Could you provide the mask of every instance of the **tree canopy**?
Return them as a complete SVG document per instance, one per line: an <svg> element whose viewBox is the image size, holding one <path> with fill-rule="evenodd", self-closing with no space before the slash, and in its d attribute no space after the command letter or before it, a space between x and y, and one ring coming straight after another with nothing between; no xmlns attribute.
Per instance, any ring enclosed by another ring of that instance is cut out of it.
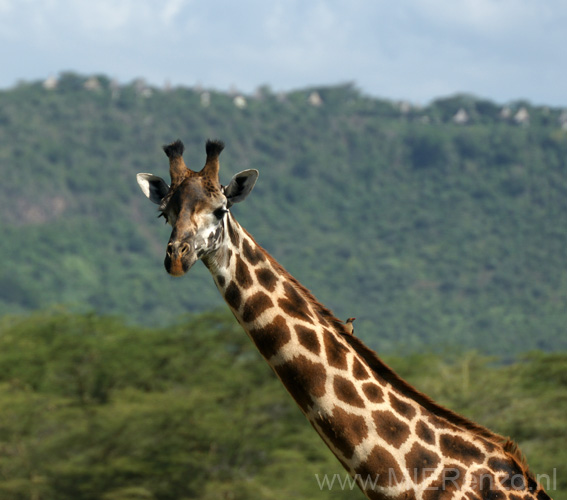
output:
<svg viewBox="0 0 567 500"><path fill-rule="evenodd" d="M314 431L229 313L223 311L192 315L167 328L140 328L115 318L63 312L35 315L26 319L4 318L0 325L0 497L4 500L122 500L203 498L260 499L340 499L363 498L356 486L345 481L346 473ZM512 435L526 455L531 468L555 500L567 500L567 475L566 424L567 355L532 353L511 364L496 364L495 359L472 353L457 353L450 358L435 354L389 357L386 361L413 384L443 404L504 435ZM324 478L335 482L331 490Z"/></svg>

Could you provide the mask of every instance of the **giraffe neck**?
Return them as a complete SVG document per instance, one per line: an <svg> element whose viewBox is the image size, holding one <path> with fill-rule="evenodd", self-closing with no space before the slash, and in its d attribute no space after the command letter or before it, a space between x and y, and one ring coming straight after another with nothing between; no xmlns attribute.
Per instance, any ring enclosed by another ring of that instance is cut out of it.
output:
<svg viewBox="0 0 567 500"><path fill-rule="evenodd" d="M298 325L321 325L342 333L346 333L343 323L333 316L332 312L316 301L310 292L281 267L238 223L229 213L224 221L225 226L224 239L218 251L204 260L212 275L216 285L245 331L251 336L263 356L270 362L272 355L280 348L263 346L262 335L255 333L274 322L275 318L282 318L277 322L291 329ZM280 331L280 342L284 342L285 333Z"/></svg>
<svg viewBox="0 0 567 500"><path fill-rule="evenodd" d="M222 243L217 251L203 259L213 276L215 283L237 319L315 429L369 498L398 498L430 500L449 491L447 498L462 497L468 491L474 499L487 493L486 488L501 494L498 498L512 498L501 480L505 474L515 476L512 493L522 493L524 500L535 498L537 493L543 491L523 465L513 445L497 435L439 406L402 380L357 339L347 334L342 323L256 243L229 213L224 219L225 229Z"/></svg>

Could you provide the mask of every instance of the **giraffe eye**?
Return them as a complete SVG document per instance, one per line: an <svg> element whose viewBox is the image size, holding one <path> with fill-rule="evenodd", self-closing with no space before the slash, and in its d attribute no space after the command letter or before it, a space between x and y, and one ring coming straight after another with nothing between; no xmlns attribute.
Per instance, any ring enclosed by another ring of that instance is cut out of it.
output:
<svg viewBox="0 0 567 500"><path fill-rule="evenodd" d="M224 207L224 206L217 209L213 212L213 215L219 220L223 218L224 216L228 211L229 210Z"/></svg>

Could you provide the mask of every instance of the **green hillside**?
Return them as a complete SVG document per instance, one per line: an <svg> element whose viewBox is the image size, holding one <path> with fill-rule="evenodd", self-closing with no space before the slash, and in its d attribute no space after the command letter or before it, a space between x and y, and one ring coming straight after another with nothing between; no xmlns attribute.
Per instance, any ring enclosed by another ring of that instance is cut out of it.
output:
<svg viewBox="0 0 567 500"><path fill-rule="evenodd" d="M4 318L0 325L0 499L7 500L177 500L193 498L246 500L307 499L362 499L362 494L345 480L345 472L313 430L284 389L228 312L194 315L169 328L135 328L113 318L71 314L35 315L25 320ZM448 361L440 355L416 355L386 360L403 376L443 404L503 434L513 436L527 457L530 467L555 500L567 500L567 425L567 355L554 353L525 356L517 364L496 365L493 358L461 354Z"/></svg>
<svg viewBox="0 0 567 500"><path fill-rule="evenodd" d="M237 218L282 264L340 317L357 316L357 334L382 352L450 351L457 346L507 357L535 348L551 351L567 349L567 271L567 138L562 111L518 102L504 106L467 96L440 99L421 109L363 95L350 85L300 90L279 96L265 87L236 106L230 94L186 88L154 89L137 82L120 86L101 75L86 89L87 77L65 73L54 90L45 89L38 81L0 92L0 231L0 314L27 312L63 304L73 310L122 315L139 325L172 325L183 313L207 310L223 305L203 265L181 280L167 277L162 264L169 231L136 186L135 173L145 171L167 176L167 161L159 146L180 137L187 144L186 161L196 169L204 163L204 142L209 136L223 139L227 145L221 159L221 179L226 182L237 170L259 168L261 177L251 197L234 211ZM323 103L317 106L308 100L315 90Z"/></svg>

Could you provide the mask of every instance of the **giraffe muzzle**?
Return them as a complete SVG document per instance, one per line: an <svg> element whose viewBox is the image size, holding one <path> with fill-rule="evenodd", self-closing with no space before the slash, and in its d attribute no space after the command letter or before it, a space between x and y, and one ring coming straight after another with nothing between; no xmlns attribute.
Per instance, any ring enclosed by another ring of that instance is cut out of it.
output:
<svg viewBox="0 0 567 500"><path fill-rule="evenodd" d="M174 277L178 277L183 275L190 269L197 259L195 252L192 251L191 246L188 242L169 242L167 248L164 263L167 272Z"/></svg>

